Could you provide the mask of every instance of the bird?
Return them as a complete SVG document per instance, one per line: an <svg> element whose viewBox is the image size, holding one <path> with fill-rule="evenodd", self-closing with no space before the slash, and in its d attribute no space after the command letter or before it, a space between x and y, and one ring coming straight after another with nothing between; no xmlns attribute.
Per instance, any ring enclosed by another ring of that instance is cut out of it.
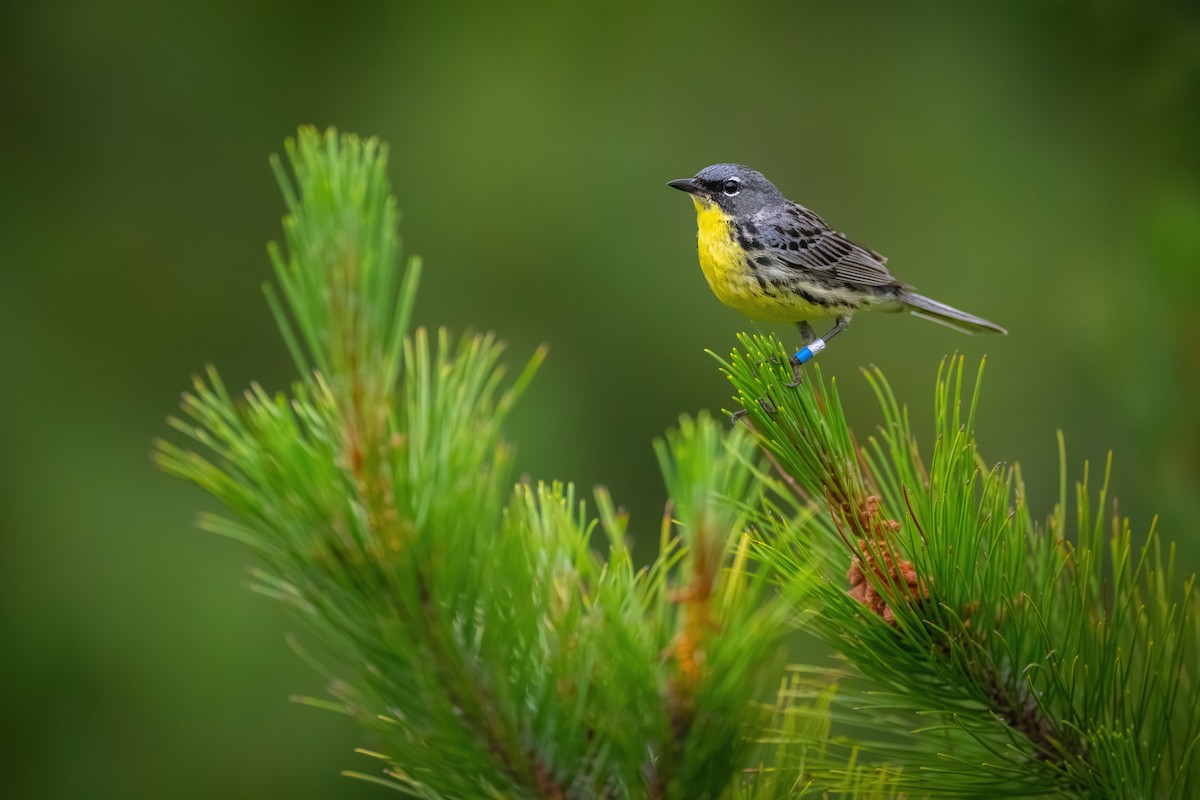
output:
<svg viewBox="0 0 1200 800"><path fill-rule="evenodd" d="M966 333L1007 333L1003 327L917 293L889 273L885 256L844 236L809 208L787 199L762 173L739 164L721 163L704 168L693 177L669 181L667 185L691 195L697 213L699 262L710 289L722 303L754 319L796 324L803 345L790 359L795 387L800 381L800 367L826 348L830 340L846 330L854 313L863 310L908 312ZM810 321L833 318L833 328L818 338Z"/></svg>

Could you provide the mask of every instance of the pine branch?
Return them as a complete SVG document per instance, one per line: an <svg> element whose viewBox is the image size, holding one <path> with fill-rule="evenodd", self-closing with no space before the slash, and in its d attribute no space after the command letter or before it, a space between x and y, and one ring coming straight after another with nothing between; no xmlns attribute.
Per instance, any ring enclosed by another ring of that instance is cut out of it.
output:
<svg viewBox="0 0 1200 800"><path fill-rule="evenodd" d="M171 422L195 450L160 441L156 458L164 470L204 487L227 507L229 517L203 517L201 526L253 547L263 566L254 573L260 590L292 607L321 645L312 662L327 676L333 701L306 701L352 714L373 737L361 754L383 761L382 773L347 773L424 798L497 796L531 798L719 797L731 788L744 765L759 761L751 733L766 712L753 701L778 675L788 605L771 595L772 573L749 559L752 531L747 520L765 504L754 443L705 417L684 420L657 448L675 511L664 520L661 555L645 570L636 570L624 540L627 521L603 491L597 495L595 518L564 484L511 486L511 448L502 437L501 424L545 355L539 351L515 379L506 379L499 344L489 335L452 340L446 332L407 331L420 264L399 268L394 203L385 184L386 149L373 141L304 129L287 148L290 171L273 161L286 198L285 248L271 247L279 289L267 289L268 300L301 376L288 395L271 395L256 385L236 400L211 368L184 399L182 417ZM592 551L595 532L607 539L607 558Z"/></svg>
<svg viewBox="0 0 1200 800"><path fill-rule="evenodd" d="M823 577L817 610L803 619L844 657L850 671L813 680L807 695L815 697L836 676L843 682L838 701L852 740L864 755L900 771L892 784L908 793L951 796L1189 797L1200 787L1196 673L1198 603L1191 578L1179 585L1171 556L1164 558L1156 531L1135 549L1127 521L1113 514L1107 538L1103 519L1090 514L1086 476L1076 490L1076 524L1068 525L1065 470L1061 502L1044 527L1034 523L1017 468L988 467L976 450L973 428L981 381L965 396L961 358L939 374L935 415L938 434L928 465L922 460L906 414L877 370L866 374L883 408L884 426L862 449L854 442L840 406L835 382L827 386L814 368L795 392L786 388L786 353L774 339L742 337L742 347L723 365L772 460L807 494L811 525L777 527L763 555L776 568L801 580L807 609L813 603L809 577L815 567ZM871 732L901 726L914 730L904 741L871 741ZM1097 506L1105 507L1108 470Z"/></svg>
<svg viewBox="0 0 1200 800"><path fill-rule="evenodd" d="M170 423L188 444L157 443L159 466L206 489L226 506L227 516L203 516L199 525L250 547L258 558L257 589L292 608L318 645L307 659L327 677L330 697L303 701L351 715L362 724L376 770L348 774L422 798L714 798L1006 796L1190 797L1200 789L1200 702L1195 669L1200 615L1192 581L1176 579L1172 555L1153 530L1135 547L1127 520L1092 513L1085 471L1069 522L1065 468L1059 505L1045 525L1034 524L1017 467L988 467L976 450L973 427L980 382L964 393L961 359L941 371L936 396L937 441L923 460L903 410L878 372L867 373L883 411L884 426L860 447L843 416L836 387L811 367L798 390L787 389L786 354L775 340L747 336L725 367L753 424L752 436L702 417L685 419L655 446L669 495L656 559L637 570L625 542L628 520L601 489L590 512L569 484L512 485L512 449L502 434L503 423L545 356L540 350L510 379L496 338L408 330L420 263L401 268L383 145L304 128L287 149L290 170L274 161L287 204L284 247L271 247L278 288L266 295L300 375L289 393L273 395L255 385L236 398L211 368L184 398L182 416ZM843 659L837 668L790 667L770 706L760 702L779 675L788 620L823 638ZM1107 469L1097 508L1107 508Z"/></svg>

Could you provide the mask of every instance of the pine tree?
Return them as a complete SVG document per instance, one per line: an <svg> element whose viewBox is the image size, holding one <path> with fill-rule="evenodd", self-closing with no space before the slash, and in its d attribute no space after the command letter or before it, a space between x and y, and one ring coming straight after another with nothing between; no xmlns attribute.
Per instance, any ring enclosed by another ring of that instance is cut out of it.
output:
<svg viewBox="0 0 1200 800"><path fill-rule="evenodd" d="M286 202L285 248L271 247L278 287L266 295L300 375L288 394L271 395L256 385L235 397L211 367L184 398L182 416L170 423L190 444L157 443L158 464L219 498L229 514L201 517L201 528L234 538L257 553L256 588L290 607L319 643L312 662L328 678L329 698L307 701L358 719L378 768L352 774L421 798L1187 797L1200 793L1196 596L1153 531L1136 545L1126 520L1105 517L1107 469L1094 514L1085 476L1069 522L1065 470L1059 504L1044 525L1034 522L1017 467L989 466L976 450L973 428L981 381L965 396L962 358L945 363L936 391L937 440L924 461L902 408L879 372L866 375L883 409L884 426L860 448L844 419L836 386L811 367L796 390L779 341L748 335L722 365L750 419L735 429L706 416L686 418L655 445L669 497L655 560L637 567L624 541L628 521L603 490L588 505L569 484L513 484L511 452L501 426L544 357L538 351L510 378L497 339L409 329L421 263L411 258L401 270L395 204L386 182L386 148L376 141L305 128L285 147L291 171L273 159ZM836 652L835 666L785 665L788 640L815 635Z"/></svg>

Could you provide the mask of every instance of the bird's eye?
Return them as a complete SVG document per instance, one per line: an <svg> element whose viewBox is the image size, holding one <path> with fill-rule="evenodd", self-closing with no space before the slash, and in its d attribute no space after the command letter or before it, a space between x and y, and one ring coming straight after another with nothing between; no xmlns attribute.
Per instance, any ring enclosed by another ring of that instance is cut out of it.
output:
<svg viewBox="0 0 1200 800"><path fill-rule="evenodd" d="M731 196L737 195L740 190L740 181L736 179L729 179L724 183L723 190L724 194Z"/></svg>

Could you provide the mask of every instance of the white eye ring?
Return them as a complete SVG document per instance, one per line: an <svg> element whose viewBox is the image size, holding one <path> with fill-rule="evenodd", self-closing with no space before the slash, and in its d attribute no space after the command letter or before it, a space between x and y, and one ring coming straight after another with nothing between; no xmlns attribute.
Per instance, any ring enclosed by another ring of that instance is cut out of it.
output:
<svg viewBox="0 0 1200 800"><path fill-rule="evenodd" d="M722 190L725 195L729 196L733 196L739 193L741 185L741 181L735 178L730 178L725 183Z"/></svg>

